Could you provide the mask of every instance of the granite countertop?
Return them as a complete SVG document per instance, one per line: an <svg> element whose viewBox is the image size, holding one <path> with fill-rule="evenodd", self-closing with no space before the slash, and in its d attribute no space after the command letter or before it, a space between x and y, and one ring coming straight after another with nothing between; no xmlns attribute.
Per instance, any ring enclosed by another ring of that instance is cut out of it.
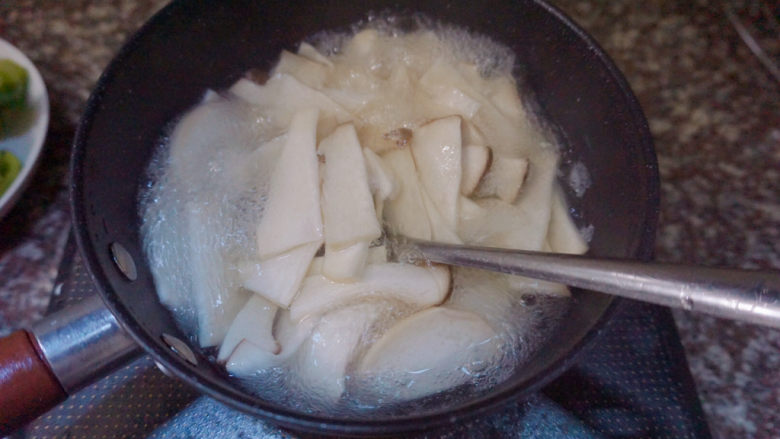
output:
<svg viewBox="0 0 780 439"><path fill-rule="evenodd" d="M693 2L624 0L616 2L560 0L555 2L599 41L625 74L643 106L656 143L662 181L661 218L656 250L658 260L753 268L780 268L780 86L751 54L727 20L720 2L701 0ZM29 324L45 311L69 227L66 176L69 151L78 117L98 76L125 39L166 2L159 0L119 0L114 2L19 0L0 3L0 36L23 50L37 64L50 91L51 123L40 168L19 204L0 223L0 335ZM678 312L674 315L714 438L780 438L780 331Z"/></svg>

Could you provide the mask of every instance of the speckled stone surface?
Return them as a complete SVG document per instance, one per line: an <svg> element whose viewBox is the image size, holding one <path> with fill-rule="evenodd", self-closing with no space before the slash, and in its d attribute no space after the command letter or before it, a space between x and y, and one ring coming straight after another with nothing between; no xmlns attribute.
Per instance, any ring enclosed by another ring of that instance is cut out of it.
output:
<svg viewBox="0 0 780 439"><path fill-rule="evenodd" d="M771 78L744 45L726 19L720 2L617 1L592 3L567 1L558 3L597 39L626 75L646 113L656 145L662 182L661 218L656 250L658 260L754 268L780 268L780 85ZM674 313L690 365L714 438L780 438L780 331L678 312Z"/></svg>
<svg viewBox="0 0 780 439"><path fill-rule="evenodd" d="M662 180L661 222L656 250L658 260L744 267L780 268L780 85L765 72L729 24L718 1L625 0L559 0L555 2L597 39L627 76L646 113L657 146ZM0 1L0 36L21 48L37 64L48 86L52 108L51 123L40 168L20 203L0 223L0 334L28 324L45 310L69 225L66 186L67 159L76 123L97 77L124 40L165 2L160 0L85 1L7 0ZM714 437L780 438L780 332L679 312L675 317Z"/></svg>
<svg viewBox="0 0 780 439"><path fill-rule="evenodd" d="M14 44L30 58L40 71L48 90L51 108L51 121L38 171L18 204L0 223L0 334L5 334L13 327L25 326L41 316L45 309L65 243L70 222L66 186L70 147L78 120L91 90L100 74L125 39L165 2L151 1L94 2L75 0L56 2L29 0L0 1L0 37Z"/></svg>

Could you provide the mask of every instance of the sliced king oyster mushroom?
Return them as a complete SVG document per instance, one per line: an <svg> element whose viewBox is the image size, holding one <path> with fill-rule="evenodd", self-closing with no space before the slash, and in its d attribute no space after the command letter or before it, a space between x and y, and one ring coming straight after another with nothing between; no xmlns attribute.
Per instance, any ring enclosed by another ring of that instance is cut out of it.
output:
<svg viewBox="0 0 780 439"><path fill-rule="evenodd" d="M409 264L393 263L367 265L362 279L352 283L333 282L324 276L315 275L306 278L297 297L290 307L290 313L293 320L300 320L308 316L321 314L326 311L362 298L373 297L398 300L419 309L439 304L445 300L450 289L451 279L449 268L444 266L421 267Z"/></svg>
<svg viewBox="0 0 780 439"><path fill-rule="evenodd" d="M347 369L364 334L370 332L371 328L384 311L381 303L363 303L342 308L325 314L314 329L312 334L300 348L295 357L295 365L300 383L309 391L331 400L337 400L344 392Z"/></svg>
<svg viewBox="0 0 780 439"><path fill-rule="evenodd" d="M480 145L468 145L463 148L462 155L462 163L463 169L460 189L460 193L465 196L471 195L475 190L491 166L492 160L492 152L489 147Z"/></svg>
<svg viewBox="0 0 780 439"><path fill-rule="evenodd" d="M260 295L281 307L288 308L293 299L298 292L302 281L306 274L318 249L319 249L323 241L317 241L299 246L279 255L261 261L245 262L238 265L238 271L243 287Z"/></svg>
<svg viewBox="0 0 780 439"><path fill-rule="evenodd" d="M272 333L274 320L278 307L255 293L248 301L234 319L220 347L217 357L218 361L224 361L230 356L241 341L245 339L258 348L273 354L278 354L280 348Z"/></svg>
<svg viewBox="0 0 780 439"><path fill-rule="evenodd" d="M305 244L323 241L323 230L320 206L320 184L318 160L316 150L316 128L319 111L315 109L302 111L296 114L291 122L287 138L275 170L272 175L266 208L258 226L256 235L259 258L264 260Z"/></svg>
<svg viewBox="0 0 780 439"><path fill-rule="evenodd" d="M386 201L384 208L384 219L391 230L407 237L421 239L431 239L432 235L430 224L421 192L422 188L411 152L408 148L391 150L382 157L383 161L393 173L394 179L399 184L398 193L395 198Z"/></svg>
<svg viewBox="0 0 780 439"><path fill-rule="evenodd" d="M457 115L431 121L415 130L411 148L418 175L424 191L428 194L448 230L455 230L457 225L458 202L462 171L461 160L461 118Z"/></svg>
<svg viewBox="0 0 780 439"><path fill-rule="evenodd" d="M341 249L336 249L326 246L323 264L321 273L332 280L339 282L354 282L361 278L366 265L369 252L369 241L361 241Z"/></svg>
<svg viewBox="0 0 780 439"><path fill-rule="evenodd" d="M402 400L410 400L442 391L466 382L485 369L498 353L499 345L496 332L483 320L474 313L439 307L433 307L411 315L392 326L365 354L358 365L358 375L366 377L380 377L393 385L393 396Z"/></svg>
<svg viewBox="0 0 780 439"><path fill-rule="evenodd" d="M354 128L350 123L339 127L329 136L320 142L319 151L324 157L322 185L322 211L326 248L343 249L361 241L369 242L381 236L382 230L377 219L369 184L364 156Z"/></svg>

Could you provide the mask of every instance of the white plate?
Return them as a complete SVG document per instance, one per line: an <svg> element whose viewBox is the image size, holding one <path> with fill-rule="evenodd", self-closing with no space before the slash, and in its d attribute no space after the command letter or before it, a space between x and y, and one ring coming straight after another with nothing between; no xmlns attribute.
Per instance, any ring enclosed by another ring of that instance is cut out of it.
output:
<svg viewBox="0 0 780 439"><path fill-rule="evenodd" d="M28 104L34 111L34 118L32 124L25 133L12 137L0 140L0 150L6 150L12 152L22 163L23 167L11 185L0 198L0 219L8 213L18 199L31 178L34 169L38 161L46 135L49 121L49 102L45 85L39 72L30 60L20 51L5 40L0 39L0 59L11 59L28 71L29 83L27 100Z"/></svg>

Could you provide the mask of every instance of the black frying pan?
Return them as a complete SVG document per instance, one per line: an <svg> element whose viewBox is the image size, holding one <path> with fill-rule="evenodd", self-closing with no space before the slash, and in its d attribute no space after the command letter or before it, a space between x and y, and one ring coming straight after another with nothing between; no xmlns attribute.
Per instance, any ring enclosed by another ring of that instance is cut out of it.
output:
<svg viewBox="0 0 780 439"><path fill-rule="evenodd" d="M597 44L558 10L537 0L507 1L486 3L406 0L353 2L239 1L176 1L159 12L129 41L104 73L89 101L77 133L71 163L71 200L76 236L86 264L108 309L133 340L170 372L209 395L237 409L295 429L342 434L387 434L427 428L482 413L510 400L527 396L564 371L607 320L615 300L602 294L575 290L573 307L543 348L509 379L481 395L419 410L410 415L392 415L350 419L300 413L255 397L241 390L196 346L190 346L194 358L184 349L171 346L171 337L187 340L156 296L153 280L142 253L139 231L138 190L146 184L146 167L166 126L199 100L207 88L218 89L228 86L251 67L269 68L282 49L294 49L298 42L324 29L343 30L366 17L369 12L419 13L487 35L515 50L524 91L536 98L537 112L550 122L564 146L560 177L565 178L574 162L584 162L593 182L582 198L566 194L580 225L594 224L591 254L646 259L651 256L658 210L658 178L656 160L647 124L636 100L623 77ZM39 393L41 404L55 402L64 395L61 377L37 366L45 349L28 333L26 342L17 336L17 345L27 348L27 355L15 355L31 365L20 370L44 376L56 391ZM39 407L10 390L0 392L0 426L10 431ZM11 389L29 375L7 374L11 379L0 378L0 390ZM19 365L0 358L0 372ZM135 274L128 277L128 258L133 262Z"/></svg>

